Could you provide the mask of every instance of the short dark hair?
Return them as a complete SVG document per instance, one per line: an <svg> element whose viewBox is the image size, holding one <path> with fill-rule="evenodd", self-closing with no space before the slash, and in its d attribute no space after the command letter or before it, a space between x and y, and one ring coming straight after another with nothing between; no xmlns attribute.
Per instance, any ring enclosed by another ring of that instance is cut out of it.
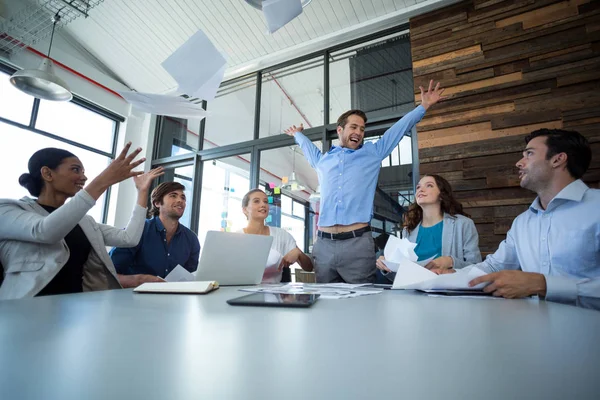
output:
<svg viewBox="0 0 600 400"><path fill-rule="evenodd" d="M43 167L47 167L53 170L57 168L66 158L75 157L75 155L68 151L57 148L44 148L34 153L30 158L28 162L28 173L22 174L19 178L19 184L27 189L32 196L39 197L44 186L44 181L41 175L41 170Z"/></svg>
<svg viewBox="0 0 600 400"><path fill-rule="evenodd" d="M587 139L578 132L559 129L547 129L543 128L532 132L524 139L527 145L533 138L541 136L546 137L546 146L548 147L546 159L550 159L553 156L560 153L566 153L567 157L567 170L573 178L578 179L582 177L589 167L592 155L591 148Z"/></svg>
<svg viewBox="0 0 600 400"><path fill-rule="evenodd" d="M158 216L160 212L158 207L154 203L163 204L163 200L164 196L175 191L180 190L184 191L185 187L181 183L177 182L164 182L159 185L152 191L151 196L151 207L149 213L150 216Z"/></svg>
<svg viewBox="0 0 600 400"><path fill-rule="evenodd" d="M347 122L348 117L352 115L356 115L362 118L366 124L367 120L367 116L366 115L362 110L357 109L353 109L345 112L341 115L340 116L337 121L337 126L344 128Z"/></svg>
<svg viewBox="0 0 600 400"><path fill-rule="evenodd" d="M249 204L250 199L250 195L257 192L266 193L262 190L257 188L255 188L246 193L243 197L242 202L242 207L247 207Z"/></svg>

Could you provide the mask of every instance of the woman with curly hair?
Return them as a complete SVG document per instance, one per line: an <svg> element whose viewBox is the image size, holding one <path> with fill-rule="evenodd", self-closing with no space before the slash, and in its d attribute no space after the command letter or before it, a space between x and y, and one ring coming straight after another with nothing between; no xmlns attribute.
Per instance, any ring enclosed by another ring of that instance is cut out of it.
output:
<svg viewBox="0 0 600 400"><path fill-rule="evenodd" d="M424 175L416 187L416 202L410 205L408 210L404 217L402 236L412 242L417 244L415 251L420 261L436 257L424 267L432 270L457 269L476 263L481 262L481 254L478 247L478 234L474 223L464 211L462 206L454 197L450 184L441 175ZM377 261L377 266L387 278L393 281L395 274L391 273L382 261L385 257L381 256Z"/></svg>

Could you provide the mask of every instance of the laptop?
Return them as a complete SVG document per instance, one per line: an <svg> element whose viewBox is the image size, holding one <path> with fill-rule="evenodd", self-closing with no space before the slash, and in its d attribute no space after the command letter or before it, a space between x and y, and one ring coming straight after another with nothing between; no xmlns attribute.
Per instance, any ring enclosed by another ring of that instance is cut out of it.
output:
<svg viewBox="0 0 600 400"><path fill-rule="evenodd" d="M265 270L269 253L273 240L273 236L214 231L208 231L204 242L196 275L196 281L217 281L220 286L256 285L260 283Z"/></svg>

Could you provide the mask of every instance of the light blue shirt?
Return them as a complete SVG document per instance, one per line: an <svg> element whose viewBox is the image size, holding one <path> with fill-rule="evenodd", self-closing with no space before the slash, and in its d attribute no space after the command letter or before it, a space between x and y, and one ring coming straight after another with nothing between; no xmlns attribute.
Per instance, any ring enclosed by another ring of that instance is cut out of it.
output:
<svg viewBox="0 0 600 400"><path fill-rule="evenodd" d="M475 266L489 273L503 270L521 270L527 272L541 273L545 276L547 288L546 300L579 305L600 309L600 190L590 189L580 180L576 180L567 186L550 201L546 210L542 209L537 197L528 210L521 214L514 220L505 240L501 243L497 251Z"/></svg>
<svg viewBox="0 0 600 400"><path fill-rule="evenodd" d="M373 213L373 203L377 182L382 160L389 155L408 131L424 117L425 107L419 106L407 114L386 131L384 135L375 143L367 142L355 150L334 146L324 154L305 136L299 132L295 132L295 139L302 149L305 156L309 163L317 172L320 185L321 195L319 226L348 225L356 223L370 223Z"/></svg>

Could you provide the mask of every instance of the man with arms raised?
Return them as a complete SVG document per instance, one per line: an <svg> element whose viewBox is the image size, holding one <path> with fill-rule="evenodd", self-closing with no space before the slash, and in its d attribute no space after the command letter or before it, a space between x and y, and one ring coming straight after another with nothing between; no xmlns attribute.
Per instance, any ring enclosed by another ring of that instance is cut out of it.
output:
<svg viewBox="0 0 600 400"><path fill-rule="evenodd" d="M365 283L374 282L376 277L375 256L375 248L369 226L373 213L373 202L381 163L396 147L404 135L412 129L423 117L426 110L440 100L443 90L431 80L427 93L420 87L422 103L397 122L375 143L368 142L363 144L364 133L367 120L365 113L360 110L350 110L339 116L337 130L340 146L333 146L325 155L302 133L303 125L290 127L285 133L295 137L309 163L317 172L321 190L321 199L318 238L313 247L313 256L317 282L328 283L332 282Z"/></svg>

